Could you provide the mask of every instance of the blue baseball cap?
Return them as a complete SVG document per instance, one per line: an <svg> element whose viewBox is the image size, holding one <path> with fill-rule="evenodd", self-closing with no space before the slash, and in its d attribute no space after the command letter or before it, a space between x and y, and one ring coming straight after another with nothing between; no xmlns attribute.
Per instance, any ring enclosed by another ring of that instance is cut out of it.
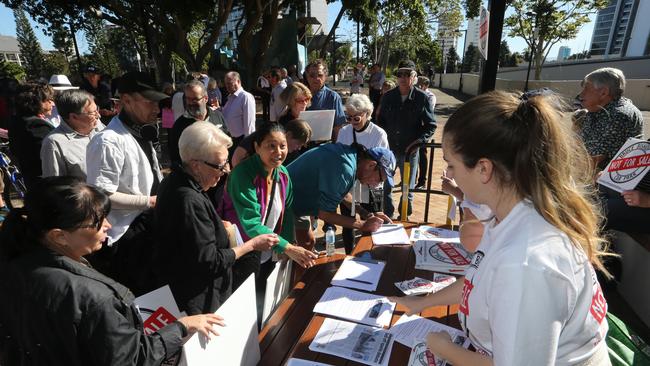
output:
<svg viewBox="0 0 650 366"><path fill-rule="evenodd" d="M385 148L379 147L375 147L367 150L368 155L375 161L384 172L391 187L394 185L393 176L395 172L396 166L396 160L394 154L389 150Z"/></svg>

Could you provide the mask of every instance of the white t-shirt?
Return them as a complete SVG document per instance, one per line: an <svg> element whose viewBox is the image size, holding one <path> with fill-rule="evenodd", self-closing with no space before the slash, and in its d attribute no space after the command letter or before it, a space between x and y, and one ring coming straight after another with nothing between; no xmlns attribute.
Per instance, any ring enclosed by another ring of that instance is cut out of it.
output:
<svg viewBox="0 0 650 366"><path fill-rule="evenodd" d="M122 123L119 116L115 116L106 128L93 137L87 147L86 154L87 183L103 189L110 193L118 192L133 195L149 196L151 188L154 182L154 176L147 156L135 139ZM122 209L112 208L107 218L113 227L108 230L109 245L118 240L127 230L132 222L143 210L135 209ZM156 154L152 154L153 163L158 164ZM158 176L159 182L163 176Z"/></svg>
<svg viewBox="0 0 650 366"><path fill-rule="evenodd" d="M491 356L495 365L567 365L583 363L605 346L604 338L608 328L606 319L607 305L593 269L582 250L572 245L567 236L549 223L535 210L530 201L523 201L516 205L504 220L497 225L494 219L486 225L484 234L466 273L463 295L458 314L463 328L479 352Z"/></svg>
<svg viewBox="0 0 650 366"><path fill-rule="evenodd" d="M283 80L274 86L271 92L270 109L270 122L277 122L280 117L284 111L287 104L281 100L280 95L284 90L287 86L285 81Z"/></svg>
<svg viewBox="0 0 650 366"><path fill-rule="evenodd" d="M174 122L181 116L183 115L185 111L184 100L184 93L182 92L176 92L172 97L172 107Z"/></svg>
<svg viewBox="0 0 650 366"><path fill-rule="evenodd" d="M369 121L363 131L356 133L357 143L367 148L380 147L389 149L386 132L380 127ZM357 180L355 183L351 192L356 202L369 203L369 190L367 186L363 185ZM337 143L340 143L350 145L354 142L353 135L353 129L352 125L348 124L340 129L337 139Z"/></svg>

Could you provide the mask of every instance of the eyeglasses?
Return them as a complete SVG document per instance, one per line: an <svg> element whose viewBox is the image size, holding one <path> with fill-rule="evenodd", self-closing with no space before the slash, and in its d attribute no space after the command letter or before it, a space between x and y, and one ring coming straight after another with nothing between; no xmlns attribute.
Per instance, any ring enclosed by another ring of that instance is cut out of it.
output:
<svg viewBox="0 0 650 366"><path fill-rule="evenodd" d="M364 114L353 116L347 116L345 117L348 122L352 121L357 122L361 121L365 113Z"/></svg>
<svg viewBox="0 0 650 366"><path fill-rule="evenodd" d="M202 161L204 164L216 170L218 170L222 172L223 173L227 173L229 169L228 168L229 163L230 163L228 159L224 164L220 165L214 164L206 161Z"/></svg>
<svg viewBox="0 0 650 366"><path fill-rule="evenodd" d="M410 71L399 71L401 72L397 72L396 75L399 78L406 77L410 77L412 76L412 72Z"/></svg>
<svg viewBox="0 0 650 366"><path fill-rule="evenodd" d="M101 113L99 113L99 109L96 109L96 110L88 112L81 112L77 114L80 114L92 116L97 116Z"/></svg>

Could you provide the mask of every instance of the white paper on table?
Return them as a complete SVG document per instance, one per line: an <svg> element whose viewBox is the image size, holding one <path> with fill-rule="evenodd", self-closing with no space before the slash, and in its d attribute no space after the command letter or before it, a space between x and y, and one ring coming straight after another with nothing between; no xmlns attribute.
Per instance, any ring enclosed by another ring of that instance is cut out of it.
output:
<svg viewBox="0 0 650 366"><path fill-rule="evenodd" d="M314 308L314 312L377 327L387 327L389 326L396 303L389 301L387 297L375 295L335 286L328 288Z"/></svg>
<svg viewBox="0 0 650 366"><path fill-rule="evenodd" d="M312 130L312 133L310 141L326 141L331 139L335 115L335 110L314 110L310 111L303 111L299 114L299 118L305 120Z"/></svg>
<svg viewBox="0 0 650 366"><path fill-rule="evenodd" d="M635 190L639 185L643 185L647 189L650 182L646 178L650 165L650 141L633 138L629 138L612 159L597 180L598 183L619 192L627 190Z"/></svg>
<svg viewBox="0 0 650 366"><path fill-rule="evenodd" d="M381 328L376 328L364 325L328 318L327 317L309 347L310 350L317 352L325 353L373 366L383 366L388 364L393 343L393 337L391 333Z"/></svg>
<svg viewBox="0 0 650 366"><path fill-rule="evenodd" d="M450 334L453 342L467 348L470 342L463 332L455 328L415 315L409 316L405 314L388 330L394 335L396 341L409 347L412 348L418 343L426 340L426 336L431 332L439 332L444 331Z"/></svg>
<svg viewBox="0 0 650 366"><path fill-rule="evenodd" d="M383 224L379 229L371 234L373 243L375 245L388 245L403 244L407 245L410 244L409 236L404 228L403 224Z"/></svg>
<svg viewBox="0 0 650 366"><path fill-rule="evenodd" d="M264 324L278 304L284 299L290 290L291 284L292 260L281 260L276 262L274 269L266 280L266 287L263 308L262 323Z"/></svg>
<svg viewBox="0 0 650 366"><path fill-rule="evenodd" d="M306 360L295 358L290 358L287 363L286 366L331 366L331 365L313 361Z"/></svg>
<svg viewBox="0 0 650 366"><path fill-rule="evenodd" d="M437 240L444 239L449 242L455 242L460 243L460 235L458 231L456 231L440 228L425 225L419 226L421 227L411 229L411 232L409 240L413 242L420 240Z"/></svg>
<svg viewBox="0 0 650 366"><path fill-rule="evenodd" d="M151 334L165 326L172 323L181 317L186 315L179 310L169 286L166 285L139 297L134 300L134 304L139 312L143 322L143 326L145 334ZM185 366L182 355L183 351L181 350L168 358L164 363L180 366Z"/></svg>
<svg viewBox="0 0 650 366"><path fill-rule="evenodd" d="M359 289L367 291L375 291L382 273L386 262L369 259L356 258L352 257L346 257L331 281L332 285Z"/></svg>
<svg viewBox="0 0 650 366"><path fill-rule="evenodd" d="M214 365L230 365L253 366L260 361L260 352L258 340L257 321L257 314L254 275L251 275L227 300L215 313L223 317L227 326L218 328L219 336L214 336L209 340L198 332L194 334L183 347L185 360L189 366Z"/></svg>

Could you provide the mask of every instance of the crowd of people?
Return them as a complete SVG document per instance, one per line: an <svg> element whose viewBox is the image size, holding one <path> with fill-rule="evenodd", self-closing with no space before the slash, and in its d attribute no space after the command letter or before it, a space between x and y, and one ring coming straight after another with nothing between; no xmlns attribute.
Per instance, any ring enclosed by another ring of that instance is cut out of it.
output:
<svg viewBox="0 0 650 366"><path fill-rule="evenodd" d="M276 261L286 259L308 269L319 256L314 249L317 221L342 227L346 254L354 249L354 230L373 232L396 218L392 195L395 171L410 161L409 188L423 185L427 154L417 144L431 141L436 128L436 98L412 61L402 60L393 74L397 80L392 86L378 65L373 65L368 81L369 97L361 92L364 66L358 64L351 84L355 91L346 99L326 85L328 69L322 60L309 63L301 79L295 69L271 68L252 92L245 91L237 71L225 73L222 92L217 79L193 72L175 94L170 84L160 88L146 72L128 72L115 81L115 90L100 81L98 68L87 66L81 88L72 87L66 77L58 76L48 84L26 83L18 86L9 132L10 146L23 174L28 191L23 207L10 211L0 232L0 256L2 279L0 311L0 364L146 364L159 362L179 349L181 338L195 332L214 336L225 320L212 314L249 275L255 276L258 300ZM579 98L585 111L572 127L558 96L546 91L517 94L500 92L485 93L463 104L445 123L442 142L446 170L442 178L443 190L461 200L465 212L460 239L474 255L466 276L444 290L425 297L394 298L414 314L433 305L460 304L460 322L478 352L470 352L454 344L445 333L429 334L428 349L456 365L552 363L608 364L604 340L608 324L592 304L605 302L595 271L611 276L603 263L607 250L602 234L604 229L641 230L650 206L650 193L637 190L619 193L594 189L596 170L604 168L627 138L641 134L642 114L624 96L625 78L620 70L605 67L586 75ZM151 335L145 335L133 298L168 284L184 317ZM310 124L299 117L305 110L334 110L331 141L314 143ZM167 128L167 149L160 150L158 120L173 117ZM257 121L255 93L262 101L262 120ZM170 161L170 172L163 174L161 160ZM413 195L408 195L408 215L412 213ZM535 344L535 353L519 352Z"/></svg>

